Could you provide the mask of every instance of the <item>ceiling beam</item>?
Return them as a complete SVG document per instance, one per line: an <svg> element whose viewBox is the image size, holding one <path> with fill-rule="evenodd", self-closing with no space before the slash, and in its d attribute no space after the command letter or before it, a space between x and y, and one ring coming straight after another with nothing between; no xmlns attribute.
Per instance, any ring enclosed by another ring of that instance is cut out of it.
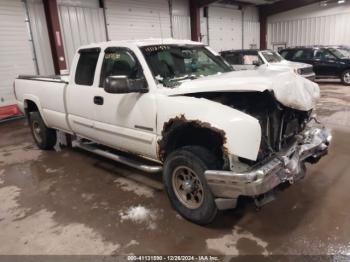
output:
<svg viewBox="0 0 350 262"><path fill-rule="evenodd" d="M301 7L315 3L320 2L320 0L292 0L294 1L288 0L281 0L283 1L279 1L272 4L265 5L261 5L259 8L260 14L266 16L270 16L279 13L287 11Z"/></svg>
<svg viewBox="0 0 350 262"><path fill-rule="evenodd" d="M219 1L217 0L197 0L193 1L197 4L195 5L200 8L211 4Z"/></svg>

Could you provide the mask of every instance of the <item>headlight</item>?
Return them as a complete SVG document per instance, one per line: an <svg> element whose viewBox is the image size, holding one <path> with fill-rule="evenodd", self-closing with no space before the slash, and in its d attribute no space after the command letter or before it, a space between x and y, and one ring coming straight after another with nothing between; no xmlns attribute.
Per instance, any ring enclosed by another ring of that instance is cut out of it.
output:
<svg viewBox="0 0 350 262"><path fill-rule="evenodd" d="M294 71L295 73L300 75L302 71L301 69L294 69Z"/></svg>

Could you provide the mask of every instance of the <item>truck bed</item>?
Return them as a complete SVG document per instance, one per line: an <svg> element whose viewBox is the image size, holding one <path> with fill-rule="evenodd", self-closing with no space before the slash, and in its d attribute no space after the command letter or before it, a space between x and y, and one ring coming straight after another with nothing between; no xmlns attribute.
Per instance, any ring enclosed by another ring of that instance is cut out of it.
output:
<svg viewBox="0 0 350 262"><path fill-rule="evenodd" d="M35 102L45 123L49 127L70 132L70 130L66 118L65 94L68 83L68 76L48 76L26 75L20 75L15 81L15 93L19 108L23 113L28 100Z"/></svg>
<svg viewBox="0 0 350 262"><path fill-rule="evenodd" d="M46 76L38 75L19 75L17 79L32 80L37 81L54 82L59 82L68 83L68 80L69 76L67 75L50 75Z"/></svg>

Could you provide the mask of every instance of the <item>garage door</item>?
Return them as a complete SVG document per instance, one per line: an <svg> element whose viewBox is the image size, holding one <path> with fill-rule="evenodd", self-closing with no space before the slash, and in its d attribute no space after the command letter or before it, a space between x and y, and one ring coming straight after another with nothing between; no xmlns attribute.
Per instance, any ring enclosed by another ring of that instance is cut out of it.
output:
<svg viewBox="0 0 350 262"><path fill-rule="evenodd" d="M18 0L1 0L0 3L0 118L6 114L7 114L9 106L15 104L15 100L12 87L14 79L20 74L35 74L35 69L33 61L33 55L25 20L25 11L22 1Z"/></svg>
<svg viewBox="0 0 350 262"><path fill-rule="evenodd" d="M35 53L37 61L38 67L38 74L43 75L51 75L55 74L50 43L47 26L43 3L42 0L27 0L28 13L30 21L30 25L35 48Z"/></svg>
<svg viewBox="0 0 350 262"><path fill-rule="evenodd" d="M106 16L109 38L112 40L120 40L154 38L167 38L171 37L169 6L168 0L127 0L129 1L121 0L105 0L106 10Z"/></svg>
<svg viewBox="0 0 350 262"><path fill-rule="evenodd" d="M69 69L71 63L75 53L76 49L82 45L99 42L106 41L106 36L104 19L103 10L100 6L98 0L87 0L83 1L79 0L57 0L58 5L60 22L65 53L65 57L67 62L67 68Z"/></svg>
<svg viewBox="0 0 350 262"><path fill-rule="evenodd" d="M172 19L173 37L177 39L191 39L190 17L189 6L189 1L187 0L173 0L171 5L172 11Z"/></svg>
<svg viewBox="0 0 350 262"><path fill-rule="evenodd" d="M228 7L218 7L214 6L208 8L209 44L211 47L217 51L233 49L238 49L242 48L242 15L240 10L235 9Z"/></svg>

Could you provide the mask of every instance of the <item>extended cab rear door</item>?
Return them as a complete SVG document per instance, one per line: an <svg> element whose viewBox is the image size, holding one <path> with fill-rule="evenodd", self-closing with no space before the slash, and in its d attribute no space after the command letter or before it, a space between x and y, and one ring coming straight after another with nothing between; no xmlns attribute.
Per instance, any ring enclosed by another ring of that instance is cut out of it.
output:
<svg viewBox="0 0 350 262"><path fill-rule="evenodd" d="M96 133L94 130L94 121L96 118L96 102L98 102L96 98L96 91L98 90L98 86L94 85L95 73L99 57L101 51L100 48L90 48L88 49L81 49L78 53L73 61L72 66L75 70L72 74L66 96L68 119L71 129L76 133L87 138L94 139L96 138Z"/></svg>

